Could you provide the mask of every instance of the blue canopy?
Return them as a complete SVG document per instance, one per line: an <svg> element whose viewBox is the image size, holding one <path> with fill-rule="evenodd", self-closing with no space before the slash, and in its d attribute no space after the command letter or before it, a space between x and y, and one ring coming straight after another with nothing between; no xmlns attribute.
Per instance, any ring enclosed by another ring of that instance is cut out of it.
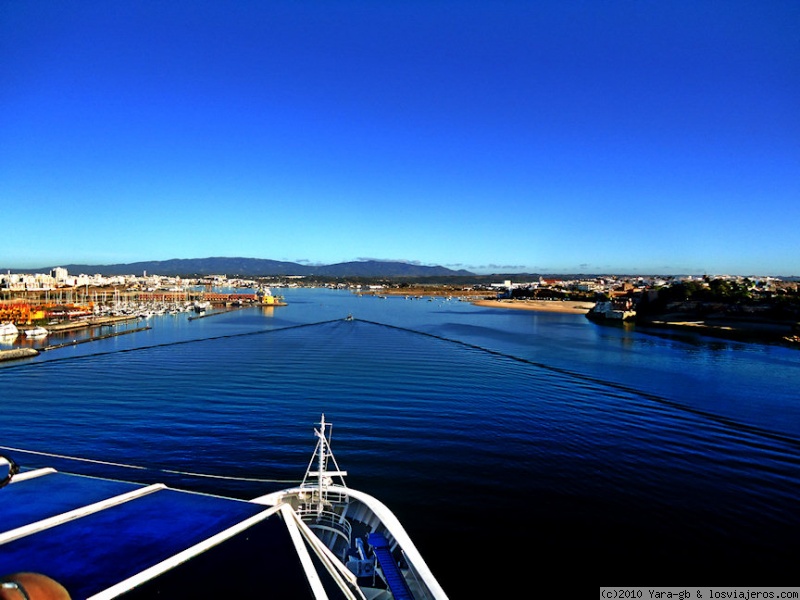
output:
<svg viewBox="0 0 800 600"><path fill-rule="evenodd" d="M285 526L277 515L272 516L268 507L246 501L170 489L163 485L151 486L53 472L32 478L21 477L0 490L0 576L21 571L39 572L54 578L65 586L74 599L89 598L102 592L108 597L116 597L109 589L126 591L128 585L137 586L191 558L246 531L248 538L256 533L267 538L258 542L258 567L256 574L266 585L292 591L292 597L310 597L307 582ZM243 577L252 578L253 574L236 574L236 562L252 563L251 557L234 560L228 557L227 589ZM207 571L193 574L206 588L211 579Z"/></svg>

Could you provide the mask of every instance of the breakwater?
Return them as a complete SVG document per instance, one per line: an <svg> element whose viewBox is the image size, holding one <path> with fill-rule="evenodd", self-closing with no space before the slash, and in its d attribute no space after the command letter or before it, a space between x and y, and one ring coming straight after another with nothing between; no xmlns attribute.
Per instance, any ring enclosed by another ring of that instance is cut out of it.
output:
<svg viewBox="0 0 800 600"><path fill-rule="evenodd" d="M25 358L33 357L38 355L40 351L30 348L16 348L18 349L0 350L0 362Z"/></svg>
<svg viewBox="0 0 800 600"><path fill-rule="evenodd" d="M84 329L91 327L96 327L111 326L115 324L138 319L139 315L125 315L123 316L112 316L98 317L90 319L83 319L75 321L70 321L44 326L51 333L58 333Z"/></svg>
<svg viewBox="0 0 800 600"><path fill-rule="evenodd" d="M41 351L47 351L80 344L116 337L124 335L148 330L152 328L148 326L139 328L131 329L79 339L75 339L70 341L49 345L41 348Z"/></svg>

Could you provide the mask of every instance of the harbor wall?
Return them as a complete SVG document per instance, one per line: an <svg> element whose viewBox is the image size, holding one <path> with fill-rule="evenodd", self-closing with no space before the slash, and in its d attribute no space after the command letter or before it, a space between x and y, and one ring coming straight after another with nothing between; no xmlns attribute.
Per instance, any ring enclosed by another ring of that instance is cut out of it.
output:
<svg viewBox="0 0 800 600"><path fill-rule="evenodd" d="M30 348L17 348L19 349L0 350L0 362L5 361L14 360L36 356L40 353L36 349Z"/></svg>

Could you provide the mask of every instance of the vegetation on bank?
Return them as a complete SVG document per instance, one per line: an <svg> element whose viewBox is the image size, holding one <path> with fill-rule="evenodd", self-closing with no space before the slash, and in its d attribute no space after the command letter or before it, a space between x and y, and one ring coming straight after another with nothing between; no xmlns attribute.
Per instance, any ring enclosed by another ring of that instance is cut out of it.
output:
<svg viewBox="0 0 800 600"><path fill-rule="evenodd" d="M680 281L656 290L642 293L636 305L637 314L643 317L676 312L691 314L701 317L716 316L758 318L785 321L800 321L800 288L797 283L780 285L755 282L748 279L736 280L718 278L712 279L707 277L701 280Z"/></svg>
<svg viewBox="0 0 800 600"><path fill-rule="evenodd" d="M631 290L623 296L616 295L616 301L626 298L633 301L635 310L634 322L638 325L684 331L751 342L800 344L800 289L797 282L762 281L752 281L748 279L717 278L713 279L707 277L700 280L681 280L653 289L635 291ZM613 295L610 302L615 303Z"/></svg>

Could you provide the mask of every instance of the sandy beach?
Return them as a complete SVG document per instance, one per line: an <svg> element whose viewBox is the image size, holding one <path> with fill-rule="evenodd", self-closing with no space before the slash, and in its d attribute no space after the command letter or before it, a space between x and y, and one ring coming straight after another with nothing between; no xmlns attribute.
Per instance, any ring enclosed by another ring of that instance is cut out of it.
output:
<svg viewBox="0 0 800 600"><path fill-rule="evenodd" d="M476 306L492 308L516 309L547 312L553 312L575 314L585 314L595 306L595 302L579 301L513 299L487 299L485 290L471 292L452 288L434 287L407 287L399 289L373 290L359 293L363 295L386 295L395 296L399 295L421 297L436 297L451 296L467 301Z"/></svg>
<svg viewBox="0 0 800 600"><path fill-rule="evenodd" d="M575 314L585 314L596 304L592 302L578 301L542 300L478 300L471 303L477 306L496 308L517 309L537 311L566 313Z"/></svg>

